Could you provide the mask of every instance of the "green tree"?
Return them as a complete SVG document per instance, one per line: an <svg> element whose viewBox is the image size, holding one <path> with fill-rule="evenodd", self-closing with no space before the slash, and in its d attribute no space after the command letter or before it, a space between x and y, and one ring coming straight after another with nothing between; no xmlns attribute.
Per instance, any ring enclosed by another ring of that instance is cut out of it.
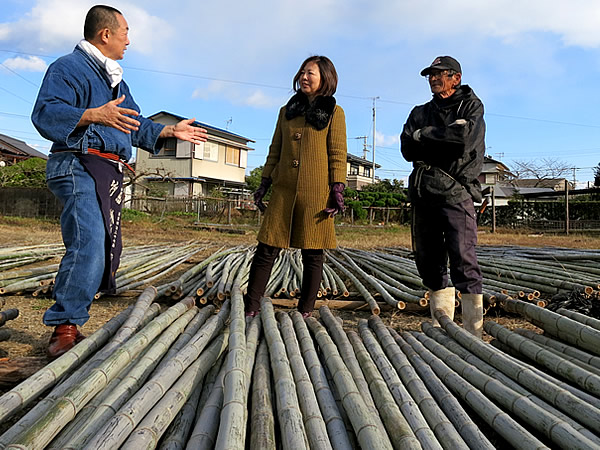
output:
<svg viewBox="0 0 600 450"><path fill-rule="evenodd" d="M594 187L600 187L600 163L595 167L594 172Z"/></svg>
<svg viewBox="0 0 600 450"><path fill-rule="evenodd" d="M403 181L395 179L392 180L388 179L382 179L384 180L379 180L372 184L366 185L362 187L361 192L377 192L400 193L404 193L405 189Z"/></svg>
<svg viewBox="0 0 600 450"><path fill-rule="evenodd" d="M250 174L245 177L245 179L248 190L253 193L257 190L261 183L262 176L263 166L258 166L251 171ZM263 200L267 201L270 199L271 187L265 196Z"/></svg>
<svg viewBox="0 0 600 450"><path fill-rule="evenodd" d="M34 157L19 162L15 164L2 167L0 167L0 187L46 187L45 174L46 176L46 161L41 158Z"/></svg>

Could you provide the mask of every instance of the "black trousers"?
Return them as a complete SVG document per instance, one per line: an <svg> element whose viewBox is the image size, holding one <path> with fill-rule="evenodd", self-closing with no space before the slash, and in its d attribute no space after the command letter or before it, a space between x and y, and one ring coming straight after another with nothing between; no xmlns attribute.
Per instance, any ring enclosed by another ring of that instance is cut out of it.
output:
<svg viewBox="0 0 600 450"><path fill-rule="evenodd" d="M432 290L439 290L448 286L448 259L450 263L450 275L453 285L463 293L469 293L478 294L482 293L482 277L475 250L477 241L477 228L476 217L473 203L470 199L454 205L431 206L424 204L413 205L413 233L417 268L425 286Z"/></svg>
<svg viewBox="0 0 600 450"><path fill-rule="evenodd" d="M245 307L245 311L258 311L260 308L260 300L264 293L269 280L273 265L281 249L276 247L269 246L262 243L258 243L250 269L247 293L244 297ZM324 251L321 249L301 249L303 264L303 275L300 298L297 309L301 312L311 312L314 308L317 294L321 281L324 258Z"/></svg>

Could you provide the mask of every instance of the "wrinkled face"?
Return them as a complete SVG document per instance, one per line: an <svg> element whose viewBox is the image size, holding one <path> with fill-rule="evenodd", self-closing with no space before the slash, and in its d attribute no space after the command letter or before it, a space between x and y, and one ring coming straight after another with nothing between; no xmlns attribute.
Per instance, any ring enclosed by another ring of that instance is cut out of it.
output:
<svg viewBox="0 0 600 450"><path fill-rule="evenodd" d="M105 49L105 56L114 60L119 60L123 59L126 48L130 43L128 35L129 28L127 22L123 16L117 13L116 15L119 26L116 30L109 30L108 38L108 42Z"/></svg>
<svg viewBox="0 0 600 450"><path fill-rule="evenodd" d="M456 73L450 76L448 70L432 70L427 77L429 82L432 93L444 98L448 97L454 93L455 89L459 84L461 79L461 73Z"/></svg>
<svg viewBox="0 0 600 450"><path fill-rule="evenodd" d="M315 96L319 89L321 84L321 76L320 72L319 67L316 63L311 61L304 66L301 71L299 80L300 84L300 88L302 92L310 98Z"/></svg>

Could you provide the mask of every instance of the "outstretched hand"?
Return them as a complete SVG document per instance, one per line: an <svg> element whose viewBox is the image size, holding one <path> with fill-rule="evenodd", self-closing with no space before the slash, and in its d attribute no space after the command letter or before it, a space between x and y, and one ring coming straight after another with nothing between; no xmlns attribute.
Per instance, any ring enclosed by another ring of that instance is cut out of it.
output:
<svg viewBox="0 0 600 450"><path fill-rule="evenodd" d="M206 129L201 128L191 125L195 122L195 118L190 119L186 119L179 122L173 127L173 137L196 144L200 144L202 142L206 142L208 136Z"/></svg>
<svg viewBox="0 0 600 450"><path fill-rule="evenodd" d="M78 125L85 126L93 123L97 123L111 127L128 134L139 129L140 122L130 116L138 117L139 113L133 109L123 108L119 106L125 99L125 95L122 96L99 107L95 108L91 108L85 111Z"/></svg>

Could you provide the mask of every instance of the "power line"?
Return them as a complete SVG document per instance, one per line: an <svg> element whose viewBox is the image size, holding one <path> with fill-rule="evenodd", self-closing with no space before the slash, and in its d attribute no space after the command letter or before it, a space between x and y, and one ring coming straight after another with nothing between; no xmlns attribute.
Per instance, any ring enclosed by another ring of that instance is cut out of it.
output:
<svg viewBox="0 0 600 450"><path fill-rule="evenodd" d="M126 70L133 70L151 73L212 81L259 87L282 90L291 90L287 87L239 80L232 80L215 77L211 77L186 73L159 70L144 68L140 68L123 65ZM518 116L486 112L486 116L492 116L520 120L534 121L538 122L590 128L600 128L600 125L584 124L573 122L568 122L522 116ZM11 53L30 56L34 56L51 59L56 59L56 56L37 54L4 49L0 49L1 52ZM378 98L380 102L410 106L414 106L415 102L407 102L398 100ZM338 94L337 97L349 98L372 101L373 97L342 94Z"/></svg>

